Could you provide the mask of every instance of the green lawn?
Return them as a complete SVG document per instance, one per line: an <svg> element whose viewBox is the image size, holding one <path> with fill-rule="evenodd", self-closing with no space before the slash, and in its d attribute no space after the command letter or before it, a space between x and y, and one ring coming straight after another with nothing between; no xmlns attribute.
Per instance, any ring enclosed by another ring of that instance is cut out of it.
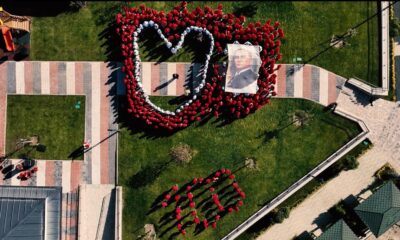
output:
<svg viewBox="0 0 400 240"><path fill-rule="evenodd" d="M292 63L293 57L300 57L304 60L308 60L329 46L329 41L333 34L342 34L376 12L377 10L376 2L340 2L336 1L318 2L258 2L256 6L258 10L254 17L248 18L247 22L254 21L265 21L269 18L280 21L285 32L286 36L281 48L283 55L282 63ZM106 39L102 37L102 33L110 22L114 21L114 16L122 4L118 2L88 2L88 6L77 13L67 13L61 14L56 17L35 17L33 21L31 59L36 60L102 61L107 60L106 54L107 48ZM350 45L342 49L331 49L310 62L310 63L327 69L344 77L357 77L379 86L379 65L378 22L376 17L357 28L357 34L349 40ZM176 2L146 2L147 6L167 11L173 7ZM219 2L193 2L188 5L190 10L197 6L209 5L215 7ZM232 12L239 2L224 2L224 12ZM168 61L189 61L189 56L185 54L178 55ZM129 5L138 5L142 2L134 2Z"/></svg>
<svg viewBox="0 0 400 240"><path fill-rule="evenodd" d="M13 151L17 140L21 138L26 138L33 135L39 135L40 142L46 146L46 152L31 151L30 156L35 159L64 160L75 150L81 146L84 139L85 121L85 96L43 96L13 95L8 95L7 100L7 121L6 144L6 151L9 152ZM20 154L27 153L27 149L23 151L18 151L13 158L18 157ZM81 101L81 109L75 109L75 105L77 101ZM82 156L76 159L84 159Z"/></svg>
<svg viewBox="0 0 400 240"><path fill-rule="evenodd" d="M119 157L119 182L124 188L123 235L124 239L136 239L143 231L144 224L151 223L156 224L158 236L176 221L171 221L166 225L159 227L159 221L172 207L147 214L155 200L175 183L181 186L196 177L204 177L220 168L229 168L233 170L241 166L246 157L252 157L256 159L256 163L259 170L242 169L236 173L236 178L247 196L240 211L224 217L216 230L208 229L195 237L193 235L193 227L188 229L188 239L219 239L282 191L304 175L337 149L360 132L357 124L333 114L323 112L323 107L310 101L298 99L273 99L271 105L266 106L244 119L238 120L231 124L220 127L212 120L201 126L196 124L171 136L155 138L147 136L143 133L134 133L123 127L120 134ZM182 166L170 161L168 153L171 147L181 142L190 145L197 153L188 165ZM299 128L294 125L290 125L294 111L300 109L308 111L311 117L310 123L303 128ZM174 227L161 238L166 239L177 231ZM164 97L160 102L167 102L169 98Z"/></svg>

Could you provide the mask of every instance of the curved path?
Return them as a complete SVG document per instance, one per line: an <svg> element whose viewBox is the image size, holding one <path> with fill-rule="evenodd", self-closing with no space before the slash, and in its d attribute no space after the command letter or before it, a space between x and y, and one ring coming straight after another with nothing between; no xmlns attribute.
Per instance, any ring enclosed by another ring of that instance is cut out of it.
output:
<svg viewBox="0 0 400 240"><path fill-rule="evenodd" d="M370 130L369 138L374 145L372 149L368 151L359 158L359 167L354 170L341 172L340 175L331 180L291 211L289 218L282 223L274 225L258 237L258 240L289 240L305 231L312 232L328 217L327 210L335 204L352 194L356 196L370 184L374 181L374 173L388 161L399 173L400 171L400 107L395 103L380 99L376 100L371 107L369 100L369 96L351 86L346 84L337 99L338 109L363 120ZM380 239L387 239L383 237Z"/></svg>

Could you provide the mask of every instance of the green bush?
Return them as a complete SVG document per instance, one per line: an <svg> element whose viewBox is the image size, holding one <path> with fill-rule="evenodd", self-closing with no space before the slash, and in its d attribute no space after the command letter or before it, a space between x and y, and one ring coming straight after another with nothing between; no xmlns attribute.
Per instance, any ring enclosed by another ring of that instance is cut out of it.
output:
<svg viewBox="0 0 400 240"><path fill-rule="evenodd" d="M343 163L344 165L344 169L347 170L356 169L359 165L359 163L356 157L351 155L348 156L347 155Z"/></svg>
<svg viewBox="0 0 400 240"><path fill-rule="evenodd" d="M398 178L398 173L393 169L391 165L387 163L376 172L375 175L376 178L381 181L394 180L397 178Z"/></svg>
<svg viewBox="0 0 400 240"><path fill-rule="evenodd" d="M390 33L390 37L396 37L400 36L400 20L396 17L392 17L394 18L390 20L390 25L389 29Z"/></svg>
<svg viewBox="0 0 400 240"><path fill-rule="evenodd" d="M320 174L319 174L318 178L325 181L328 181L333 178L339 175L339 173L343 170L348 170L352 169L357 168L359 164L357 158L359 158L365 151L369 149L372 145L369 140L365 140L366 144L363 142L358 145L343 157L340 159L330 167Z"/></svg>
<svg viewBox="0 0 400 240"><path fill-rule="evenodd" d="M336 219L340 219L344 217L347 213L343 203L341 200L340 202L335 205L330 209L327 211Z"/></svg>
<svg viewBox="0 0 400 240"><path fill-rule="evenodd" d="M274 216L273 220L274 220L275 223L282 223L284 220L285 219L289 217L290 209L287 207L283 207L285 208L280 208Z"/></svg>

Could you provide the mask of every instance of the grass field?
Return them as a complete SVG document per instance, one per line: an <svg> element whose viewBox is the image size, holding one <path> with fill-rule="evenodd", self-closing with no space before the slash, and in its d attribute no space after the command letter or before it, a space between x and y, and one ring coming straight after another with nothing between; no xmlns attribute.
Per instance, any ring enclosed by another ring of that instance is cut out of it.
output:
<svg viewBox="0 0 400 240"><path fill-rule="evenodd" d="M72 152L81 146L84 139L85 121L85 96L39 96L17 95L8 95L7 100L7 120L6 153L14 150L17 139L24 138L34 135L39 135L40 142L46 146L46 152L31 151L30 156L35 159L62 160L67 159ZM75 105L77 101L81 101L81 109L75 109ZM24 150L16 153L14 158L23 153L28 153ZM81 157L76 159L83 159L83 155Z"/></svg>
<svg viewBox="0 0 400 240"><path fill-rule="evenodd" d="M188 229L188 239L219 239L282 191L305 174L341 146L360 132L358 125L331 113L324 112L323 107L310 101L298 99L273 99L272 104L264 107L254 114L225 126L220 127L212 120L201 126L196 124L169 137L153 137L147 136L143 133L133 133L123 127L120 134L119 165L119 182L124 188L123 235L124 239L134 239L143 232L144 224L151 223L156 225L158 236L165 231L160 239L167 239L178 231L174 225L175 221L169 221L167 225L160 226L160 219L173 208L163 209L147 214L155 200L175 183L181 186L195 177L204 177L220 168L229 168L233 170L242 165L246 157L255 157L258 170L242 169L235 174L240 186L247 195L244 205L238 213L231 214L222 218L217 229L208 229L193 237L193 227ZM182 142L189 145L195 150L196 154L190 163L182 166L170 161L168 153L170 148ZM299 128L294 125L290 125L294 111L299 109L309 112L311 119L307 126ZM168 102L169 98L164 98L157 103L164 101Z"/></svg>
<svg viewBox="0 0 400 240"><path fill-rule="evenodd" d="M255 6L258 10L253 17L248 18L247 22L256 21L265 21L270 18L274 21L280 21L286 34L281 49L283 56L282 63L292 63L293 57L299 57L306 61L319 53L329 46L329 42L333 34L339 35L344 33L350 28L365 20L369 16L373 15L377 10L376 2L340 2L336 1L318 2L257 2ZM31 57L34 60L102 61L107 60L106 54L108 50L104 31L109 23L114 21L114 17L121 7L121 2L88 2L88 6L75 13L66 13L53 17L35 17L33 21ZM341 49L331 49L308 63L325 68L344 77L357 77L379 86L379 48L378 39L379 29L376 17L357 28L357 34L348 41L349 45ZM146 2L147 6L167 11L174 6L177 2ZM239 2L224 2L224 12L233 12L235 6L242 4ZM190 2L187 8L192 9L198 5L209 5L215 7L219 2ZM168 61L189 61L190 57L185 54L178 55ZM139 5L139 2L134 2L129 5Z"/></svg>

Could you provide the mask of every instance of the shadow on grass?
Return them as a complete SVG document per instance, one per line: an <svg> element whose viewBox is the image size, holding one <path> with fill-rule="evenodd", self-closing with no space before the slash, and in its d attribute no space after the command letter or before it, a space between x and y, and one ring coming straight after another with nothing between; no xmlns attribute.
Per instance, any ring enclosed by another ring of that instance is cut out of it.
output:
<svg viewBox="0 0 400 240"><path fill-rule="evenodd" d="M68 157L69 158L71 158L71 160L75 160L75 159L80 157L85 153L90 151L94 148L98 147L101 144L109 139L116 134L117 134L117 131L114 131L114 132L110 134L97 143L96 143L89 148L87 149L85 149L83 145L73 151Z"/></svg>
<svg viewBox="0 0 400 240"><path fill-rule="evenodd" d="M84 146L80 146L80 147L74 150L67 158L73 160L74 160L80 157L84 154Z"/></svg>
<svg viewBox="0 0 400 240"><path fill-rule="evenodd" d="M130 178L128 183L131 188L137 189L153 183L168 166L170 162L166 162L168 163L155 163L145 167Z"/></svg>
<svg viewBox="0 0 400 240"><path fill-rule="evenodd" d="M252 17L255 15L256 15L258 8L258 3L261 3L257 1L249 1L245 3L242 2L238 3L237 2L234 6L233 14L237 17L243 16L248 17Z"/></svg>

